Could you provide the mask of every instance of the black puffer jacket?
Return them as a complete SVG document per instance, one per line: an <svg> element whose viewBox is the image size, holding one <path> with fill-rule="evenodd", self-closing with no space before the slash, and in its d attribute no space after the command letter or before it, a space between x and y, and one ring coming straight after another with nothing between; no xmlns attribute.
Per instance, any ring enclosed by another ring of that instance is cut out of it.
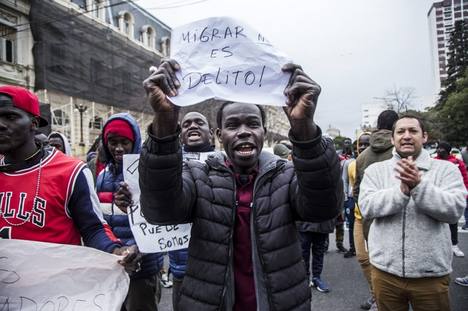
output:
<svg viewBox="0 0 468 311"><path fill-rule="evenodd" d="M147 220L157 224L171 224L193 222L189 252L188 266L181 290L180 310L231 310L234 302L234 283L232 261L233 244L232 240L235 215L235 181L232 171L226 167L224 155L220 153L213 155L204 163L192 161L182 164L182 156L176 135L158 140L150 134L143 148L139 165L142 210ZM293 155L294 165L266 152L261 153L259 160L259 173L254 186L254 196L251 216L253 261L258 310L310 310L310 293L294 220L319 222L336 217L342 204L343 192L338 158L331 141L320 137L306 143L293 142Z"/></svg>

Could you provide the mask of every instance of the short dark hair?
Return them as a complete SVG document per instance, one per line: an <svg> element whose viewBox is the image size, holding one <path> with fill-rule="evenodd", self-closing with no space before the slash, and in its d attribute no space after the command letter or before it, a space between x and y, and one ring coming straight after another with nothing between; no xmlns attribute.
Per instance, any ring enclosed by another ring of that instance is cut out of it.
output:
<svg viewBox="0 0 468 311"><path fill-rule="evenodd" d="M198 111L189 111L183 115L180 119L181 124L180 124L182 127L182 121L188 114L192 113L196 113L203 117L206 122L208 125L209 129L212 129L210 121L204 114Z"/></svg>
<svg viewBox="0 0 468 311"><path fill-rule="evenodd" d="M421 129L423 133L426 132L424 123L423 123L422 119L417 116L409 114L404 114L400 116L399 117L394 123L392 127L392 137L393 135L395 130L396 122L402 119L408 118L412 119L416 119L418 122Z"/></svg>
<svg viewBox="0 0 468 311"><path fill-rule="evenodd" d="M221 129L222 127L222 117L224 108L229 105L232 104L236 103L237 102L229 101L225 101L220 107L217 112L216 120L217 122L217 127ZM258 105L255 105L260 111L262 123L263 127L265 127L266 118L266 114L265 111L262 106Z"/></svg>
<svg viewBox="0 0 468 311"><path fill-rule="evenodd" d="M379 130L384 129L388 130L392 130L394 124L398 119L399 118L397 113L393 110L385 110L379 114L377 121L377 129Z"/></svg>

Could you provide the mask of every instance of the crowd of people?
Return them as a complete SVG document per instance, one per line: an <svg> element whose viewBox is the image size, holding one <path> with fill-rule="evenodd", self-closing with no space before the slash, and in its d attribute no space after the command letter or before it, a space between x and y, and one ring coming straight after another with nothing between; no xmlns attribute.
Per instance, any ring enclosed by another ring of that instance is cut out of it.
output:
<svg viewBox="0 0 468 311"><path fill-rule="evenodd" d="M177 95L180 84L175 74L181 68L175 60L164 60L143 83L154 115L144 143L136 120L129 113L118 113L108 119L85 162L74 158L65 134L53 132L46 136L37 131L48 122L40 116L38 99L32 92L17 86L0 86L0 234L5 238L88 246L125 257L119 261L130 275L130 285L122 310L157 310L161 294L161 285L168 285L167 274L162 275L165 253L139 253L127 214L133 203L131 192L123 176L123 155L140 153L139 168L140 202L144 218L151 224L192 224L189 248L168 252L169 271L172 275L172 305L175 310L310 310L312 287L325 294L332 289L322 276L325 255L329 246L329 234L336 232L336 248L347 259L357 258L369 287L369 296L360 308L370 310L424 310L450 310L449 293L449 275L452 270L452 255L465 256L458 246L458 222L467 207L468 180L466 168L467 153L462 161L449 154L452 148L448 142L439 141L435 159L423 147L428 137L423 121L412 115L399 115L391 109L380 113L375 131L362 133L356 140L346 139L338 153L332 140L324 136L314 117L321 88L298 65L286 64L282 70L292 75L284 92L286 99L284 110L290 124L289 140L276 143L272 153L263 151L266 115L263 106L226 101L218 105L215 126L199 112L189 112L183 116L169 98ZM456 284L468 286L468 276L455 279ZM349 249L345 247L345 223L348 228ZM215 151L214 139L223 147Z"/></svg>

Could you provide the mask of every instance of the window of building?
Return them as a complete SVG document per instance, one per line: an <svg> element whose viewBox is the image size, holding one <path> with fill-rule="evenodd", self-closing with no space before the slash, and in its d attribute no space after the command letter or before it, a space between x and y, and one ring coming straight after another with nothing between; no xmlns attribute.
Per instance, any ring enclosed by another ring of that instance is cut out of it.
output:
<svg viewBox="0 0 468 311"><path fill-rule="evenodd" d="M16 63L16 30L10 27L0 23L0 61L11 63Z"/></svg>
<svg viewBox="0 0 468 311"><path fill-rule="evenodd" d="M131 24L131 20L129 14L125 14L124 17L124 29L123 29L126 34L129 35L130 33Z"/></svg>
<svg viewBox="0 0 468 311"><path fill-rule="evenodd" d="M126 11L121 11L119 14L119 29L128 36L133 39L134 33L134 19L132 14Z"/></svg>
<svg viewBox="0 0 468 311"><path fill-rule="evenodd" d="M53 110L52 119L52 121L53 125L60 126L68 126L70 122L70 121L67 114L62 110L60 109L55 109L57 110Z"/></svg>
<svg viewBox="0 0 468 311"><path fill-rule="evenodd" d="M124 15L124 30L123 28L124 33L128 35L129 36L133 36L133 27L132 27L133 22L132 17L129 12Z"/></svg>
<svg viewBox="0 0 468 311"><path fill-rule="evenodd" d="M94 129L102 130L103 126L103 118L98 116L94 116L94 117L89 123L89 128Z"/></svg>
<svg viewBox="0 0 468 311"><path fill-rule="evenodd" d="M160 49L163 55L167 56L170 55L170 38L168 37L162 37L160 41L161 49Z"/></svg>
<svg viewBox="0 0 468 311"><path fill-rule="evenodd" d="M105 0L94 0L93 3L92 9L93 11L93 16L102 20L105 20Z"/></svg>
<svg viewBox="0 0 468 311"><path fill-rule="evenodd" d="M148 27L146 34L147 39L147 43L148 47L153 48L154 48L155 34L155 32L153 28L152 27Z"/></svg>
<svg viewBox="0 0 468 311"><path fill-rule="evenodd" d="M152 49L155 49L156 35L154 28L148 25L146 25L141 28L141 30L140 41L146 46Z"/></svg>
<svg viewBox="0 0 468 311"><path fill-rule="evenodd" d="M53 131L57 131L63 133L67 138L70 142L71 135L71 131L70 120L67 113L63 110L59 108L59 109L52 110L52 121Z"/></svg>

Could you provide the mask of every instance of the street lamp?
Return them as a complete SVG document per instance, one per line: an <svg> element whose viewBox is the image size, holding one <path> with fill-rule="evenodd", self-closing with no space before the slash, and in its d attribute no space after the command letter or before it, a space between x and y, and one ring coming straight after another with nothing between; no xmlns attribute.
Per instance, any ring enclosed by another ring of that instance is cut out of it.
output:
<svg viewBox="0 0 468 311"><path fill-rule="evenodd" d="M78 106L75 102L75 108L79 111L80 115L80 139L79 146L85 146L85 144L83 138L83 113L86 111L88 107L87 106L83 106L83 105L81 102Z"/></svg>

